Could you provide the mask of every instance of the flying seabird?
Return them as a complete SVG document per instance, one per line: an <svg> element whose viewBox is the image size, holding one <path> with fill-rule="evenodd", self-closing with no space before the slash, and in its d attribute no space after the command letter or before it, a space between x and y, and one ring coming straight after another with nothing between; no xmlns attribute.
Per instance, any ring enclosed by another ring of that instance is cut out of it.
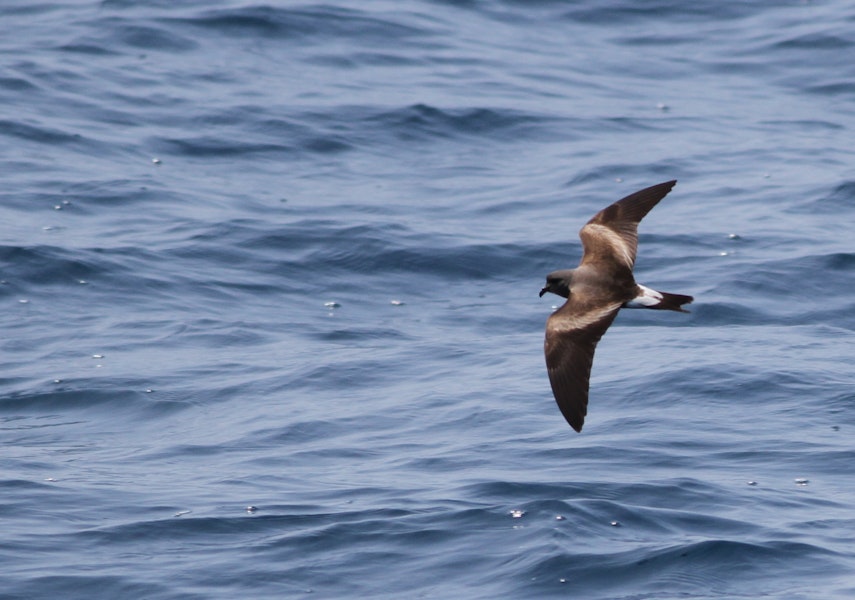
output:
<svg viewBox="0 0 855 600"><path fill-rule="evenodd" d="M640 221L677 184L674 180L643 189L624 198L597 213L579 232L583 247L582 260L576 269L557 270L547 275L546 285L540 292L541 297L548 291L568 300L547 319L544 349L548 373L554 396L564 417L575 431L581 431L587 411L590 372L596 346L622 307L688 312L681 307L693 301L692 296L661 292L636 283L633 274L638 239L637 228Z"/></svg>

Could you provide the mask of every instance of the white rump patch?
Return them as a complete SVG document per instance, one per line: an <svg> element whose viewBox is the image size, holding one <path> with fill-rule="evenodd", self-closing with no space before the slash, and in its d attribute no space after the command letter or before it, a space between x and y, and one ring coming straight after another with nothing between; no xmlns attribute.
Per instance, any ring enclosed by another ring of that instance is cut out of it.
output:
<svg viewBox="0 0 855 600"><path fill-rule="evenodd" d="M627 308L647 308L658 305L663 299L662 293L639 284L638 285L641 291L641 294L624 305Z"/></svg>

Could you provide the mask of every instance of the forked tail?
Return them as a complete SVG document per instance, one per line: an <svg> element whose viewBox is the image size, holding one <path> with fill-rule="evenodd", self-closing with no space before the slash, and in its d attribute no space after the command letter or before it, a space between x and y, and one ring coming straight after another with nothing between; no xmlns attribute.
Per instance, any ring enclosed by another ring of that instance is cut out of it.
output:
<svg viewBox="0 0 855 600"><path fill-rule="evenodd" d="M670 310L682 312L690 312L682 307L683 305L691 303L694 300L692 296L671 293L663 292L658 292L662 297L661 301L657 304L647 308L663 310Z"/></svg>

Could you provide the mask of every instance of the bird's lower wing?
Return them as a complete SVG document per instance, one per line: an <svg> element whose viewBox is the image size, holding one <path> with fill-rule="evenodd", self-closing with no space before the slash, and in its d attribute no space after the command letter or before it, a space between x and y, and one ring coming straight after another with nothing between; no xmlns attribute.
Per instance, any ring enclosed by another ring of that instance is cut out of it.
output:
<svg viewBox="0 0 855 600"><path fill-rule="evenodd" d="M597 343L614 320L621 306L619 302L584 311L574 307L572 301L568 301L563 307L551 315L547 321L545 343L545 354L548 374L555 399L564 417L574 430L581 431L587 411L590 372Z"/></svg>

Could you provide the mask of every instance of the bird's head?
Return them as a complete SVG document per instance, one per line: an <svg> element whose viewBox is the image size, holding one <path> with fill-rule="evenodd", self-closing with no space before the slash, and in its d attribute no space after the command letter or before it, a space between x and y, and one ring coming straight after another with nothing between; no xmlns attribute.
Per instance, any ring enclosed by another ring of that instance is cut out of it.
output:
<svg viewBox="0 0 855 600"><path fill-rule="evenodd" d="M541 290L539 295L542 297L545 293L550 292L565 298L569 298L572 278L574 270L570 269L553 271L546 276L546 286Z"/></svg>

